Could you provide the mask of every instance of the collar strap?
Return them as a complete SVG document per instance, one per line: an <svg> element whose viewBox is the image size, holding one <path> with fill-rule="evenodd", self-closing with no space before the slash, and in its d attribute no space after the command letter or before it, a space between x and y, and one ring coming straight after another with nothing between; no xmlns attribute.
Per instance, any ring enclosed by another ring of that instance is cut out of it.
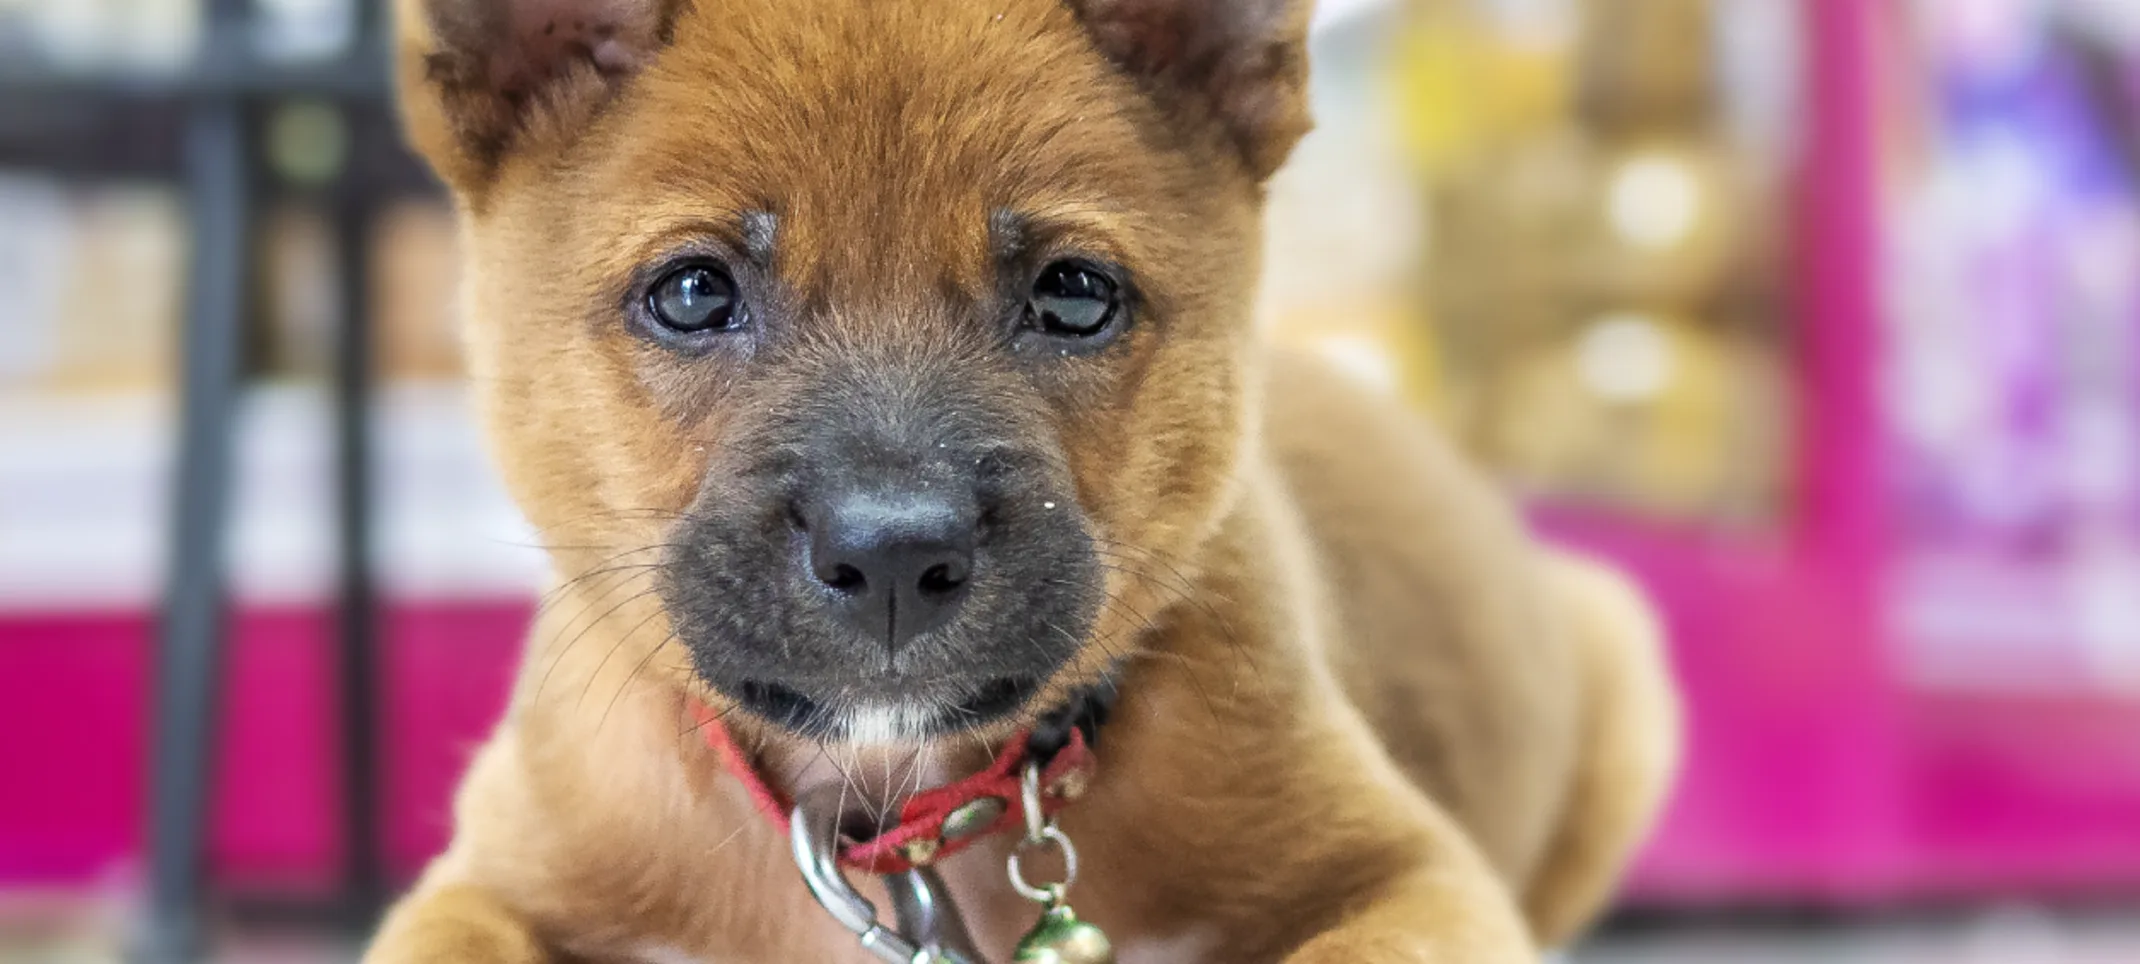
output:
<svg viewBox="0 0 2140 964"><path fill-rule="evenodd" d="M1052 817L1086 792L1097 764L1090 745L1098 717L1082 706L1069 724L1019 733L1005 745L988 768L966 779L913 795L902 804L896 821L867 840L842 842L841 864L851 870L881 875L896 874L931 865L989 836L1025 825L1020 779L1029 763L1041 765L1042 817ZM744 785L755 807L784 833L789 832L792 802L770 786L715 712L701 703L693 707L705 739L725 769ZM1059 737L1060 745L1052 750L1046 745Z"/></svg>

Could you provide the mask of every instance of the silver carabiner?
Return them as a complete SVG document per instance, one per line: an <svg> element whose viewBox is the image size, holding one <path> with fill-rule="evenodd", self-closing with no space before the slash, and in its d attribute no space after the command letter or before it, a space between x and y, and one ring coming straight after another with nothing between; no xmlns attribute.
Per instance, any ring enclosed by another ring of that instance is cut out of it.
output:
<svg viewBox="0 0 2140 964"><path fill-rule="evenodd" d="M983 964L937 873L923 867L883 878L894 904L896 926L888 929L879 921L877 908L853 888L838 865L842 798L837 787L823 786L801 795L791 817L791 844L794 861L813 896L837 922L854 934L863 948L887 964Z"/></svg>

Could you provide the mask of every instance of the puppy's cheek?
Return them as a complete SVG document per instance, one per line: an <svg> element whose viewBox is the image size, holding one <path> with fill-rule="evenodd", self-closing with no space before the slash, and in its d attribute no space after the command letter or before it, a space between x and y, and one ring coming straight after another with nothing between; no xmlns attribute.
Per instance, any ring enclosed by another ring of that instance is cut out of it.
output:
<svg viewBox="0 0 2140 964"><path fill-rule="evenodd" d="M673 545L665 562L660 591L675 633L704 680L716 686L730 682L755 659L758 641L792 635L774 579L766 577L764 564L747 540L725 539L700 532L686 535Z"/></svg>
<svg viewBox="0 0 2140 964"><path fill-rule="evenodd" d="M1032 548L1020 554L1031 562L1028 567L1006 574L1010 582L993 612L998 620L999 646L1030 655L1027 671L1045 682L1083 664L1085 652L1106 647L1096 630L1108 596L1107 567L1101 564L1102 555L1090 532L1090 521L1067 505L1045 513L1045 521L1034 526L1028 538Z"/></svg>
<svg viewBox="0 0 2140 964"><path fill-rule="evenodd" d="M1228 355L1207 359L1201 373L1164 378L1171 388L1147 391L1115 422L1088 431L1072 455L1082 485L1088 489L1094 529L1115 563L1120 555L1138 571L1165 572L1193 555L1236 499L1254 416L1238 384L1244 379Z"/></svg>

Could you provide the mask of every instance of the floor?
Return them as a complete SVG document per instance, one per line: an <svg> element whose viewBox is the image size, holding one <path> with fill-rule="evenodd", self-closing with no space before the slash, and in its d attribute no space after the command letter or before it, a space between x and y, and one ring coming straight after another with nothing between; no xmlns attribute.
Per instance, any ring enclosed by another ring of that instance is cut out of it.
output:
<svg viewBox="0 0 2140 964"><path fill-rule="evenodd" d="M1689 924L1607 937L1573 957L1572 964L2140 964L2140 905L2129 912L2058 916L2023 908L1987 910L1950 916L1936 921L1872 922L1793 928Z"/></svg>
<svg viewBox="0 0 2140 964"><path fill-rule="evenodd" d="M1955 914L1937 920L1867 921L1795 927L1688 922L1652 923L1611 933L1561 961L1565 964L2140 964L2140 905L2130 911L2059 915L2019 908ZM0 964L119 964L124 958L122 932L107 915L77 910L58 912L18 904L0 915ZM348 948L307 936L253 934L229 943L222 964L346 964L351 958Z"/></svg>

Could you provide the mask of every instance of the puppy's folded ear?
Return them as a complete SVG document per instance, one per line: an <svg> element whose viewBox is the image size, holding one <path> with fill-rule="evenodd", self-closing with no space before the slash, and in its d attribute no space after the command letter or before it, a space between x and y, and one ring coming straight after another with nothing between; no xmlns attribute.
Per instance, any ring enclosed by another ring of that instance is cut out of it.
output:
<svg viewBox="0 0 2140 964"><path fill-rule="evenodd" d="M1173 108L1202 113L1222 125L1257 178L1272 175L1311 126L1307 102L1307 39L1312 0L1070 0L1103 51L1124 69L1143 80Z"/></svg>
<svg viewBox="0 0 2140 964"><path fill-rule="evenodd" d="M573 135L627 78L649 63L666 41L681 0L397 0L399 79L403 111L412 141L451 185L464 192L476 191L508 154Z"/></svg>

